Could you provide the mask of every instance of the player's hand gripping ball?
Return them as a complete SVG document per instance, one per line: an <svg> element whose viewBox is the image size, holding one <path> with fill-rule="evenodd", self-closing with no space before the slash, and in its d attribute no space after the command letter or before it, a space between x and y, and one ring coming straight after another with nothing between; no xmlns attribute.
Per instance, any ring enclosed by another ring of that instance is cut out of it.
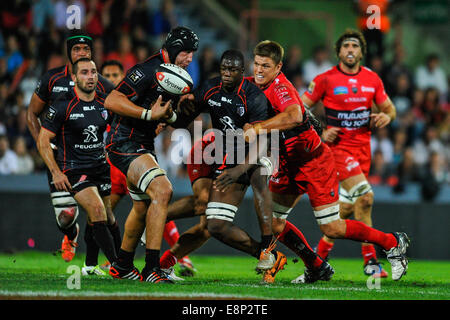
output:
<svg viewBox="0 0 450 320"><path fill-rule="evenodd" d="M191 77L188 72L184 69L174 64L166 63L162 63L156 70L155 75L155 79L159 86L165 91L170 94L178 96L190 93L193 87L193 81Z"/></svg>

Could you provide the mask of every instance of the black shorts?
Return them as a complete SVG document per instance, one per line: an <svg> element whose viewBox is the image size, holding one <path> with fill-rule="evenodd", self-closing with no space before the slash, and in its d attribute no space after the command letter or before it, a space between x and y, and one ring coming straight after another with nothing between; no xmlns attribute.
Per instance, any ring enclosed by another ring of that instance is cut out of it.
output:
<svg viewBox="0 0 450 320"><path fill-rule="evenodd" d="M65 172L65 173L72 187L71 194L75 194L81 191L86 188L91 187L97 187L98 190L101 197L109 196L111 193L111 188L110 167L107 163L105 165L99 166L92 168L76 169L72 169Z"/></svg>
<svg viewBox="0 0 450 320"><path fill-rule="evenodd" d="M108 147L107 151L109 159L113 165L117 168L126 176L130 165L135 159L145 154L149 154L156 159L156 156L153 150L149 150L145 148L142 144L132 141L127 141L125 142L115 143Z"/></svg>

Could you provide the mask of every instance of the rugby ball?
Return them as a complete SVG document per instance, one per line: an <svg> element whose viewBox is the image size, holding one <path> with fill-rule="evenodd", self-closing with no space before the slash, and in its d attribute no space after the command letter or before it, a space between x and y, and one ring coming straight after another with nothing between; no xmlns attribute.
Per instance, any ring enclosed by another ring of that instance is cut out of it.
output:
<svg viewBox="0 0 450 320"><path fill-rule="evenodd" d="M183 95L188 93L192 91L193 85L193 81L191 77L188 72L184 69L174 64L167 63L163 63L156 69L155 76L155 80L162 89L168 93L174 95Z"/></svg>

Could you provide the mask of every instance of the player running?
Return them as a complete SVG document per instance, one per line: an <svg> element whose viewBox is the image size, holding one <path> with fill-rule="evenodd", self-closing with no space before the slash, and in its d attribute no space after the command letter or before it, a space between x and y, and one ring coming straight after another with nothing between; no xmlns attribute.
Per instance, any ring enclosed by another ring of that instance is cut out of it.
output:
<svg viewBox="0 0 450 320"><path fill-rule="evenodd" d="M106 161L103 138L107 123L108 113L104 106L104 101L106 94L97 93L95 89L97 85L97 70L94 62L88 58L82 58L73 63L73 70L72 79L75 84L74 93L70 92L60 97L49 106L40 131L37 142L38 149L51 174L53 199L59 199L69 193L75 200L87 213L88 223L92 225L92 235L86 234L85 237L90 236L102 250L109 261L115 261L117 257L113 237L107 226L107 216L113 216L110 205L110 183L109 166ZM98 250L96 256L86 256L86 261L82 270L83 274L104 274L98 265ZM51 145L53 139L57 147L56 157Z"/></svg>
<svg viewBox="0 0 450 320"><path fill-rule="evenodd" d="M170 31L162 48L158 53L130 69L125 77L105 100L105 107L116 114L107 138L107 146L108 156L112 164L127 176L128 190L133 201L133 207L127 219L121 247L118 254L118 262L111 264L110 275L117 278L139 279L144 281L156 283L172 283L171 279L160 269L160 249L168 211L168 205L172 196L172 187L164 170L160 168L155 157L154 148L155 131L160 120L163 121L171 110L171 102L177 103L177 97L167 96L157 84L154 78L156 68L162 63L173 63L183 68L189 65L198 46L198 36L191 30L184 27L177 27ZM144 229L146 230L146 250L145 265L141 273L134 266L134 254Z"/></svg>
<svg viewBox="0 0 450 320"><path fill-rule="evenodd" d="M66 39L67 55L70 63L47 71L40 79L27 109L27 125L35 141L37 142L43 117L47 113L48 108L59 95L73 92L74 83L71 77L72 73L72 64L82 58L92 58L92 38L76 30ZM77 241L79 233L79 226L76 221L79 211L76 201L69 192L59 192L55 194L50 191L55 215L58 228L64 235L61 247L61 256L66 262L70 262L74 256L78 245ZM98 80L96 88L97 92L108 93L115 87L101 75L98 75ZM47 170L49 189L54 190L51 173ZM114 216L108 216L108 226L113 226L115 221ZM120 240L120 232L112 231L114 238ZM87 225L85 230L86 234L92 234L92 230L87 230L91 227ZM56 151L56 146L52 143L52 148Z"/></svg>
<svg viewBox="0 0 450 320"><path fill-rule="evenodd" d="M262 165L251 165L248 158L258 152L258 159L261 159L261 150L256 151L251 146L245 145L244 141L231 144L227 144L227 137L236 137L238 129L242 129L244 124L248 122L253 123L269 118L271 108L266 98L260 90L250 82L243 78L244 66L244 58L241 52L234 50L226 50L220 60L220 76L208 81L194 92L193 99L196 109L188 118L180 118L171 126L178 127L185 127L202 112L210 112L213 127L216 131L215 140L215 154L220 153L217 145L220 141L224 156L222 162L217 164L213 175L215 188L210 189L209 199L206 211L207 227L210 234L220 241L236 249L244 252L259 259L257 270L264 272L263 282L272 283L277 272L283 268L286 262L285 254L273 250L271 223L271 198L267 186L267 179L270 174ZM234 217L249 185L251 185L257 200L255 204L261 231L261 242L257 242L243 230L233 223ZM239 162L237 155L245 149L245 163ZM227 183L224 193L221 181L232 181L231 185Z"/></svg>
<svg viewBox="0 0 450 320"><path fill-rule="evenodd" d="M305 112L305 108L297 92L281 71L283 54L283 47L274 41L267 40L259 43L254 50L254 81L263 90L273 106L276 116L270 119L251 125L246 125L246 131L253 130L257 134L264 129L270 131L275 129L284 131L284 154L280 152L280 161L279 170L271 177L269 185L273 198L273 225L274 233L279 234L280 241L297 253L303 260L306 266L305 273L292 281L296 283L308 283L320 280L329 280L334 272L330 266L315 255L301 233L289 223L286 219L299 200L303 193L307 193L317 222L322 232L330 238L341 238L377 244L385 250L392 267L392 278L398 281L406 272L408 263L405 253L410 241L405 233L385 233L370 227L360 221L340 219L339 212L338 189L339 187L333 154L327 144L322 143L318 134L308 122Z"/></svg>
<svg viewBox="0 0 450 320"><path fill-rule="evenodd" d="M376 128L383 128L395 119L396 113L395 107L385 92L382 81L376 73L360 65L363 58L366 53L366 43L364 37L358 30L347 30L337 41L335 46L336 54L339 60L339 64L324 73L317 76L311 83L308 90L301 98L303 103L312 108L319 100L323 100L327 122L327 128L321 136L333 152L340 185L340 217L345 220L354 212L355 219L372 227L371 215L374 195L371 187L367 180L371 162L370 135L370 121L371 117ZM364 274L384 278L389 275L381 266L377 259L374 245L370 243L362 243L362 253L364 261ZM317 252L322 258L326 259L334 244L334 240L325 235L320 241L317 247ZM380 112L375 114L371 112L373 102Z"/></svg>

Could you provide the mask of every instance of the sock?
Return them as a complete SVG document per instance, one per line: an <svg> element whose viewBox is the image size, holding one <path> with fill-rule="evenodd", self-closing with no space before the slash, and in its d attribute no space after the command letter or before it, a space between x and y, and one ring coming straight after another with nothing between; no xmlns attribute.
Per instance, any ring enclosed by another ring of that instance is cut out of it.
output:
<svg viewBox="0 0 450 320"><path fill-rule="evenodd" d="M116 220L115 223L111 225L108 225L108 228L112 236L116 253L116 254L118 253L121 246L121 238L120 229L118 224Z"/></svg>
<svg viewBox="0 0 450 320"><path fill-rule="evenodd" d="M376 252L374 245L370 244L371 245L366 245L362 244L361 249L363 250L361 250L363 257L364 261L364 265L367 264L370 259L377 259Z"/></svg>
<svg viewBox="0 0 450 320"><path fill-rule="evenodd" d="M334 243L327 242L322 236L317 246L317 253L321 258L325 260L328 256L334 245Z"/></svg>
<svg viewBox="0 0 450 320"><path fill-rule="evenodd" d="M273 238L272 234L270 235L262 235L261 239L260 250L261 251L267 248L268 248L271 243Z"/></svg>
<svg viewBox="0 0 450 320"><path fill-rule="evenodd" d="M285 227L282 233L278 237L279 241L285 245L300 257L303 261L306 267L311 268L315 268L320 266L324 262L312 249L306 240L304 236L301 231L296 228L293 224L287 221Z"/></svg>
<svg viewBox="0 0 450 320"><path fill-rule="evenodd" d="M346 224L346 231L345 238L362 242L373 243L381 246L384 250L388 250L397 245L397 240L393 234L388 234L367 226L367 225L359 221L353 220L345 220Z"/></svg>
<svg viewBox="0 0 450 320"><path fill-rule="evenodd" d="M93 222L93 237L97 244L101 249L107 258L111 263L117 260L113 239L107 227L106 221Z"/></svg>
<svg viewBox="0 0 450 320"><path fill-rule="evenodd" d="M175 223L174 221L170 221L166 223L164 230L163 236L166 241L169 245L171 247L177 242L179 237L179 233Z"/></svg>
<svg viewBox="0 0 450 320"><path fill-rule="evenodd" d="M100 249L95 240L93 236L93 225L88 223L86 223L84 238L86 245L86 255L85 262L86 266L94 266L98 265L98 259L99 249Z"/></svg>
<svg viewBox="0 0 450 320"><path fill-rule="evenodd" d="M120 248L117 255L117 261L120 267L127 269L131 269L133 267L133 263L135 254L134 250L133 252L128 252Z"/></svg>
<svg viewBox="0 0 450 320"><path fill-rule="evenodd" d="M160 250L150 249L146 249L145 252L145 265L144 269L147 270L149 271L157 267L158 268L160 268L160 259L159 254L160 256ZM143 271L142 273L144 273L144 270Z"/></svg>
<svg viewBox="0 0 450 320"><path fill-rule="evenodd" d="M67 236L70 241L71 239L71 241L75 239L77 235L76 223L73 224L73 225L65 229L62 228L57 225L59 229L63 234Z"/></svg>
<svg viewBox="0 0 450 320"><path fill-rule="evenodd" d="M173 266L177 263L177 259L170 250L166 250L160 259L160 267L163 269L167 269Z"/></svg>

